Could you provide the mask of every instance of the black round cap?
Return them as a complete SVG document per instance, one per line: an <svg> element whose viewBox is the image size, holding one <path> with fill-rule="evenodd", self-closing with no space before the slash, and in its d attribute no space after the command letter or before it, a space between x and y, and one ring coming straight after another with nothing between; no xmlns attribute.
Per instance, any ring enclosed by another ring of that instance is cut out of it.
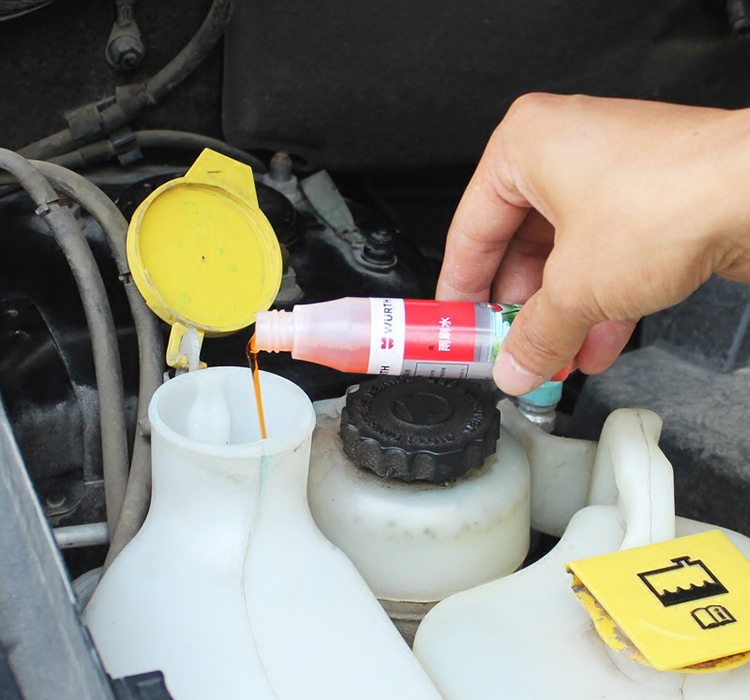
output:
<svg viewBox="0 0 750 700"><path fill-rule="evenodd" d="M453 480L482 465L486 457L494 453L500 430L500 415L491 391L483 388L478 382L464 380L380 377L374 380L362 383L357 390L349 393L342 413L340 433L345 454L358 466L384 477L410 481L421 480L436 483Z"/></svg>

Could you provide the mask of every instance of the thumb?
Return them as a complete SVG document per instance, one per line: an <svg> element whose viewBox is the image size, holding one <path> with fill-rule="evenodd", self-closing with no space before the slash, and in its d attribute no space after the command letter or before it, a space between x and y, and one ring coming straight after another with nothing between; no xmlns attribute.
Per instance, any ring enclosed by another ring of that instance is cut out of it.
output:
<svg viewBox="0 0 750 700"><path fill-rule="evenodd" d="M543 286L539 291L530 298L513 322L508 335L503 342L493 372L495 382L505 393L517 396L530 392L552 376L574 359L592 325L565 305L551 301Z"/></svg>

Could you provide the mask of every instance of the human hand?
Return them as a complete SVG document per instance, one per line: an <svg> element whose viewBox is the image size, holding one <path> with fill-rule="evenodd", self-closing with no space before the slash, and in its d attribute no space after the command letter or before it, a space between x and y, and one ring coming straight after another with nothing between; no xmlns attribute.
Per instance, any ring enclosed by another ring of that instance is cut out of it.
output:
<svg viewBox="0 0 750 700"><path fill-rule="evenodd" d="M750 206L746 191L750 177L750 113L631 100L534 94L518 99L495 131L457 209L449 231L437 293L439 299L525 303L502 346L493 374L499 387L514 396L527 393L572 361L585 373L600 373L615 361L641 317L678 303L715 273L732 280L750 281Z"/></svg>

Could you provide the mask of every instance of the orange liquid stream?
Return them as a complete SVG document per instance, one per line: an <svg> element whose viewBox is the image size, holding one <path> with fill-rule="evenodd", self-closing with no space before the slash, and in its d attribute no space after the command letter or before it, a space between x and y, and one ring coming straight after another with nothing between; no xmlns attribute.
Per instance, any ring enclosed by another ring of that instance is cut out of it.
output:
<svg viewBox="0 0 750 700"><path fill-rule="evenodd" d="M258 352L255 346L255 335L253 335L246 347L246 355L252 372L255 396L260 428L261 438L266 440L267 436L263 405L257 356Z"/></svg>

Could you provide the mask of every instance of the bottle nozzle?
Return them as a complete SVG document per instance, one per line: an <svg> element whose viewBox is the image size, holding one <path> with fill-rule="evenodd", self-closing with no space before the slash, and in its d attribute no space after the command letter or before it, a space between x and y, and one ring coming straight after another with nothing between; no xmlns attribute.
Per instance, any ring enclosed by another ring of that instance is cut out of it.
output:
<svg viewBox="0 0 750 700"><path fill-rule="evenodd" d="M287 352L293 350L294 340L294 319L293 312L288 312L281 310L257 312L255 328L255 346L258 351L279 352Z"/></svg>

